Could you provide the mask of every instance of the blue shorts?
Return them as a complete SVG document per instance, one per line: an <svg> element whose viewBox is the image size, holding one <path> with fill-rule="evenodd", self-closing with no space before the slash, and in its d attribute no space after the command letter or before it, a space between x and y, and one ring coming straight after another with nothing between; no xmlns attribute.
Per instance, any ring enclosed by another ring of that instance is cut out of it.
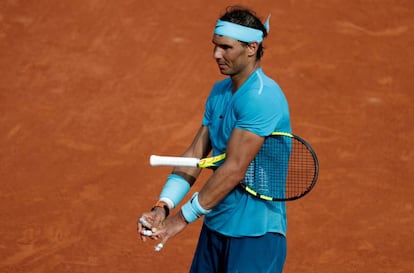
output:
<svg viewBox="0 0 414 273"><path fill-rule="evenodd" d="M283 235L276 233L268 233L262 236L254 237L244 237L238 238L225 236L211 230L203 225L191 268L189 273L281 273L285 262L287 248L286 239Z"/></svg>

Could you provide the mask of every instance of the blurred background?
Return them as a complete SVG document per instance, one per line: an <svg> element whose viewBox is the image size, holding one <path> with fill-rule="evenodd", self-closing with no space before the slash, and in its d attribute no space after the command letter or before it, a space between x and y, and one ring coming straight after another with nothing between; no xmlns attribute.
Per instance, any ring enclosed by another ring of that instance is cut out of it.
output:
<svg viewBox="0 0 414 273"><path fill-rule="evenodd" d="M237 4L251 7L264 19L271 13L270 34L264 43L265 53L262 65L265 72L279 83L289 100L293 131L306 139L314 146L320 161L320 177L315 189L303 199L288 204L288 255L284 272L384 272L409 273L414 268L413 213L413 121L414 25L414 2L398 0L363 1L359 0L222 1L216 0L139 1L89 0L56 1L46 0L29 1L2 0L0 7L0 272L188 272L202 221L191 224L186 231L170 241L160 254L152 251L156 242L141 243L136 233L136 220L141 213L153 206L170 168L149 168L148 159L151 153L178 155L187 147L200 125L206 99L213 83L222 78L212 57L212 33L215 22L228 5ZM199 189L211 173L205 170L193 191Z"/></svg>

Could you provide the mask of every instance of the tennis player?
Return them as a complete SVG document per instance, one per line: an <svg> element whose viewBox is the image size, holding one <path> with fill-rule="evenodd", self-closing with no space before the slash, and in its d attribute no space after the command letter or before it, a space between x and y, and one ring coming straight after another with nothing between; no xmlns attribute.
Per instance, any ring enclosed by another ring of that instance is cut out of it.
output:
<svg viewBox="0 0 414 273"><path fill-rule="evenodd" d="M201 126L193 141L182 156L205 158L212 150L212 156L226 153L226 160L212 175L200 190L173 215L168 217L170 210L178 206L196 180L201 170L196 168L175 167L169 176L161 192L159 200L151 211L142 214L138 222L138 231L143 241L149 238L162 240L155 250L160 250L170 238L183 231L188 225L204 215L204 221L190 271L195 273L228 272L246 272L251 273L282 272L286 256L286 210L284 202L270 202L261 200L247 193L238 186L240 181L244 178L249 163L253 160L264 141L264 137L275 131L291 132L288 103L278 84L264 73L260 65L263 54L263 40L269 32L269 17L264 24L256 15L254 11L240 7L229 7L216 23L212 40L214 48L213 56L221 73L229 77L215 83L207 100Z"/></svg>

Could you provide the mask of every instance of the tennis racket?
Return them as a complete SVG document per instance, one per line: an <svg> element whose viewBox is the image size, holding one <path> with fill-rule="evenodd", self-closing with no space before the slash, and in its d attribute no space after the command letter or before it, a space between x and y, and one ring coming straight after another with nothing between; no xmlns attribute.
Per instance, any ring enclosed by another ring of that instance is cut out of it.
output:
<svg viewBox="0 0 414 273"><path fill-rule="evenodd" d="M239 183L248 193L261 199L271 201L289 201L298 199L304 196L312 190L316 183L318 177L319 167L317 156L310 144L300 137L290 133L274 132L270 136L266 137L264 143L253 161L249 164L244 179ZM176 157L151 155L150 160L150 166L175 166L216 169L224 162L226 155L222 154L220 155L206 158Z"/></svg>

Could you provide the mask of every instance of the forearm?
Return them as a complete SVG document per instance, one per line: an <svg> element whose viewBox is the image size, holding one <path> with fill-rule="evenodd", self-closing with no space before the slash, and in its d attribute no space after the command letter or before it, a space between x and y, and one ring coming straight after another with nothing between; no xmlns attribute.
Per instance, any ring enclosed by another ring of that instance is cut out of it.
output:
<svg viewBox="0 0 414 273"><path fill-rule="evenodd" d="M222 166L218 168L200 191L198 198L201 206L206 209L211 209L216 205L231 191L237 186L244 177L248 166L255 156L263 143L264 139L248 131L239 129L235 129L227 146L226 159Z"/></svg>
<svg viewBox="0 0 414 273"><path fill-rule="evenodd" d="M190 223L196 220L202 216L208 214L214 206L218 204L238 183L243 176L243 168L236 167L231 164L225 163L216 171L206 183L200 192L196 192L189 201L184 204L181 208L181 212L186 222Z"/></svg>
<svg viewBox="0 0 414 273"><path fill-rule="evenodd" d="M211 209L216 205L238 185L243 178L245 173L245 167L239 166L232 164L226 164L221 167L213 174L200 191L199 196L199 201L201 206L206 209Z"/></svg>
<svg viewBox="0 0 414 273"><path fill-rule="evenodd" d="M211 150L210 140L209 138L208 127L202 126L197 133L192 143L181 156L184 157L189 157L202 158L207 157ZM200 174L202 169L196 168L177 167L173 169L172 173L182 176L185 179L192 185L193 185L195 181Z"/></svg>
<svg viewBox="0 0 414 273"><path fill-rule="evenodd" d="M171 176L169 176L160 196L160 200L165 201L168 205L170 209L178 205L188 192L196 180L202 170L198 168L177 167L173 169ZM211 150L208 128L203 126L202 126L197 133L193 141L183 154L182 156L193 157L202 157L207 155Z"/></svg>

